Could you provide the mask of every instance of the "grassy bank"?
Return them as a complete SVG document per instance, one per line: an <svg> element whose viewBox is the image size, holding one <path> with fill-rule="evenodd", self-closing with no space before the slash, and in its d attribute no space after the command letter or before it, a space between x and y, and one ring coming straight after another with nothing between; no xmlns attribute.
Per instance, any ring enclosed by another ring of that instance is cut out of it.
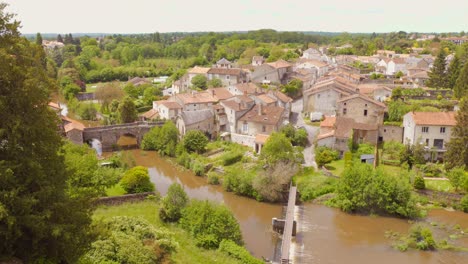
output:
<svg viewBox="0 0 468 264"><path fill-rule="evenodd" d="M298 188L300 195L302 201L310 201L319 197L326 194L333 193L335 189L338 179L330 177L325 176L319 172L315 172L312 167L305 167L302 172L294 176L293 181Z"/></svg>
<svg viewBox="0 0 468 264"><path fill-rule="evenodd" d="M161 222L158 215L159 207L159 203L154 201L142 201L144 202L132 203L127 203L115 206L102 206L97 208L93 216L93 221L95 222L103 220L107 220L115 216L119 216L142 217L156 227L164 227L174 234L174 238L179 244L179 249L171 255L171 263L242 263L237 260L223 253L216 250L206 250L195 246L196 242L194 238L188 233L174 224L165 224Z"/></svg>

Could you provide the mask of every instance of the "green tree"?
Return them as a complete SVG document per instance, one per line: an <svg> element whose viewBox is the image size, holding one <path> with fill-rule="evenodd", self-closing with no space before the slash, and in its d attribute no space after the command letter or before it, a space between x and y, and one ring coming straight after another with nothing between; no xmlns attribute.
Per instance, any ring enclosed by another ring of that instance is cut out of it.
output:
<svg viewBox="0 0 468 264"><path fill-rule="evenodd" d="M201 153L205 152L205 148L209 141L207 137L201 131L197 130L189 130L185 135L182 143L186 151L191 152Z"/></svg>
<svg viewBox="0 0 468 264"><path fill-rule="evenodd" d="M385 160L398 160L400 159L400 155L404 149L405 146L401 143L400 142L391 140L392 141L388 141L384 142L383 151L383 156Z"/></svg>
<svg viewBox="0 0 468 264"><path fill-rule="evenodd" d="M177 222L181 218L182 214L182 210L185 208L189 201L188 197L181 185L177 183L173 183L169 188L166 196L163 198L159 212L159 216L162 221L167 222Z"/></svg>
<svg viewBox="0 0 468 264"><path fill-rule="evenodd" d="M320 146L315 149L315 160L318 166L321 167L333 161L338 159L338 155L337 151L336 151L324 146Z"/></svg>
<svg viewBox="0 0 468 264"><path fill-rule="evenodd" d="M460 71L462 67L461 62L458 55L455 55L453 59L450 63L448 70L448 78L447 76L448 82L448 88L454 88L457 80L460 75Z"/></svg>
<svg viewBox="0 0 468 264"><path fill-rule="evenodd" d="M438 88L443 88L447 87L447 83L446 64L446 57L445 50L441 49L436 58L434 62L434 64L431 70L428 75L429 75L428 85L431 87Z"/></svg>
<svg viewBox="0 0 468 264"><path fill-rule="evenodd" d="M388 103L388 121L399 122L403 121L403 116L410 111L408 106L401 100L396 100Z"/></svg>
<svg viewBox="0 0 468 264"><path fill-rule="evenodd" d="M294 97L298 95L301 91L303 86L303 82L301 80L297 79L293 79L287 84L282 86L282 92L285 93L290 96Z"/></svg>
<svg viewBox="0 0 468 264"><path fill-rule="evenodd" d="M193 77L191 82L194 88L198 88L204 90L207 88L207 80L206 76L202 75L197 75Z"/></svg>
<svg viewBox="0 0 468 264"><path fill-rule="evenodd" d="M402 71L398 71L395 75L395 78L399 78L398 79L404 76L404 73Z"/></svg>
<svg viewBox="0 0 468 264"><path fill-rule="evenodd" d="M291 143L286 136L282 133L272 133L266 142L262 149L261 153L260 158L267 163L272 165L279 161L283 161L287 162L291 161L295 161L294 151L293 147Z"/></svg>
<svg viewBox="0 0 468 264"><path fill-rule="evenodd" d="M465 171L465 167L463 166L461 167L455 167L450 170L447 174L448 179L449 179L451 184L455 189L455 191L459 191L458 190L461 186L462 188L466 185L464 184L468 184L468 176L466 172Z"/></svg>
<svg viewBox="0 0 468 264"><path fill-rule="evenodd" d="M239 245L243 243L239 225L232 213L225 205L219 205L209 201L202 201L192 200L190 204L183 210L182 217L180 220L180 225L196 238L197 246L205 248L217 248L223 239L233 240L232 241Z"/></svg>
<svg viewBox="0 0 468 264"><path fill-rule="evenodd" d="M456 114L455 118L456 120L456 124L452 131L452 135L450 140L447 144L447 151L445 155L444 159L446 163L446 167L449 169L459 166L459 167L463 166L468 167L468 103L468 99L462 99L460 102L460 110Z"/></svg>
<svg viewBox="0 0 468 264"><path fill-rule="evenodd" d="M460 98L468 96L468 62L466 62L461 70L459 75L456 81L454 88L454 94L456 98Z"/></svg>
<svg viewBox="0 0 468 264"><path fill-rule="evenodd" d="M119 113L119 119L120 123L130 123L136 121L138 116L136 107L132 99L128 97L126 97L119 105L118 111Z"/></svg>
<svg viewBox="0 0 468 264"><path fill-rule="evenodd" d="M41 35L42 34L38 33L37 32L36 37L35 43L40 46L42 46L42 44L43 40Z"/></svg>
<svg viewBox="0 0 468 264"><path fill-rule="evenodd" d="M336 201L337 205L345 212L381 213L401 216L403 217L412 218L419 215L414 198L412 195L412 187L406 179L386 174L384 170L380 169L374 170L370 164L356 163L342 173L336 192L337 194Z"/></svg>
<svg viewBox="0 0 468 264"><path fill-rule="evenodd" d="M137 166L129 170L125 173L120 181L120 184L127 193L136 193L149 192L154 191L154 186L150 180L147 168L141 166Z"/></svg>
<svg viewBox="0 0 468 264"><path fill-rule="evenodd" d="M161 127L157 126L151 129L143 138L141 145L142 149L147 150L156 150L163 155L166 155L174 157L176 153L176 148L178 141L178 129L172 121L168 121Z"/></svg>
<svg viewBox="0 0 468 264"><path fill-rule="evenodd" d="M57 36L57 40L56 38L57 42L59 42L63 43L63 39L61 35L59 33Z"/></svg>
<svg viewBox="0 0 468 264"><path fill-rule="evenodd" d="M218 78L213 78L212 80L208 81L208 87L215 88L220 87L224 86L223 85L222 81Z"/></svg>
<svg viewBox="0 0 468 264"><path fill-rule="evenodd" d="M0 95L0 109L1 115L0 134L0 255L3 259L15 256L24 263L74 263L88 246L91 240L89 224L91 223L91 209L88 205L89 198L70 196L68 183L69 177L63 157L60 153L62 142L57 130L59 122L55 113L48 108L49 92L55 88L55 83L48 78L45 69L45 55L42 47L31 43L20 35L18 30L20 23L15 20L13 15L5 12L6 4L0 2Z"/></svg>
<svg viewBox="0 0 468 264"><path fill-rule="evenodd" d="M415 189L422 190L426 188L425 186L425 182L424 178L420 175L417 175L414 179L413 185Z"/></svg>

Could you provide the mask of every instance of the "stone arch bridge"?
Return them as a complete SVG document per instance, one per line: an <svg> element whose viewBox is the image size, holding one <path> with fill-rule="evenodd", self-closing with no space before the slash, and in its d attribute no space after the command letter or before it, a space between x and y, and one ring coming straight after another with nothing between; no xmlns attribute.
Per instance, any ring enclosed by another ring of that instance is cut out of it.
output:
<svg viewBox="0 0 468 264"><path fill-rule="evenodd" d="M98 127L84 128L83 133L83 143L87 143L95 139L99 140L101 142L103 151L112 151L117 144L117 142L121 136L128 135L135 137L139 146L144 136L152 127L158 126L162 126L165 122L135 122L133 123L122 124L116 125L104 126Z"/></svg>

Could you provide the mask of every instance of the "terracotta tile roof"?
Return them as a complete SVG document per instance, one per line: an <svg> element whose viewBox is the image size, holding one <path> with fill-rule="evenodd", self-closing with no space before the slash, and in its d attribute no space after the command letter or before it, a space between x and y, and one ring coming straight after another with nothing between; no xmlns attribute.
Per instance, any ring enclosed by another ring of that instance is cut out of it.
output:
<svg viewBox="0 0 468 264"><path fill-rule="evenodd" d="M227 68L210 68L207 73L210 74L226 75L230 75L239 76L241 75L241 69Z"/></svg>
<svg viewBox="0 0 468 264"><path fill-rule="evenodd" d="M396 64L406 64L405 60L402 58L393 58L392 61Z"/></svg>
<svg viewBox="0 0 468 264"><path fill-rule="evenodd" d="M455 112L409 112L411 113L407 113L412 116L412 118L416 124L417 125L423 125L444 126L456 126Z"/></svg>
<svg viewBox="0 0 468 264"><path fill-rule="evenodd" d="M207 74L210 69L211 68L203 67L195 66L195 67L189 70L188 73L193 74Z"/></svg>
<svg viewBox="0 0 468 264"><path fill-rule="evenodd" d="M175 97L181 101L184 105L186 104L205 103L214 103L218 101L208 92L193 92L195 93L190 93L176 94Z"/></svg>
<svg viewBox="0 0 468 264"><path fill-rule="evenodd" d="M179 103L172 101L163 100L161 101L157 101L157 104L159 104L163 105L168 108L171 109L181 109L182 107Z"/></svg>
<svg viewBox="0 0 468 264"><path fill-rule="evenodd" d="M337 103L359 98L366 101L383 108L386 108L386 106L385 104L367 97L362 95L363 94L354 94L347 97L343 98L339 100L337 100Z"/></svg>
<svg viewBox="0 0 468 264"><path fill-rule="evenodd" d="M285 68L290 67L293 65L289 63L288 62L281 59L282 60L279 60L275 62L267 63L269 65L277 69L281 68Z"/></svg>
<svg viewBox="0 0 468 264"><path fill-rule="evenodd" d="M228 89L223 87L219 87L221 88L212 88L208 89L208 92L212 93L213 97L219 101L221 100L225 100L234 97L234 95L230 93Z"/></svg>
<svg viewBox="0 0 468 264"><path fill-rule="evenodd" d="M276 100L265 94L263 94L255 96L260 100L267 104L275 103L276 101Z"/></svg>
<svg viewBox="0 0 468 264"><path fill-rule="evenodd" d="M320 123L320 127L334 127L336 121L336 117L334 116L325 116L324 120Z"/></svg>
<svg viewBox="0 0 468 264"><path fill-rule="evenodd" d="M246 95L240 95L236 96L237 101L240 102L250 103L254 101L252 98Z"/></svg>
<svg viewBox="0 0 468 264"><path fill-rule="evenodd" d="M296 61L296 64L309 63L320 68L328 66L328 64L324 62L317 60L311 59L301 58Z"/></svg>
<svg viewBox="0 0 468 264"><path fill-rule="evenodd" d="M348 138L351 136L353 127L354 127L355 123L354 119L350 118L340 117L336 117L335 128L335 136L338 138Z"/></svg>
<svg viewBox="0 0 468 264"><path fill-rule="evenodd" d="M331 130L333 131L330 131L326 133L320 134L317 136L317 140L324 139L324 138L333 137L335 134L335 130Z"/></svg>
<svg viewBox="0 0 468 264"><path fill-rule="evenodd" d="M285 103L291 102L294 100L285 94L279 91L276 91L272 94L278 98L278 100L279 100Z"/></svg>
<svg viewBox="0 0 468 264"><path fill-rule="evenodd" d="M155 109L150 109L150 110L144 113L143 113L139 115L147 119L154 119L158 117L159 115L158 111Z"/></svg>
<svg viewBox="0 0 468 264"><path fill-rule="evenodd" d="M62 121L65 121L63 122L67 124L64 125L64 129L66 133L70 131L75 129L78 130L83 131L85 127L82 123L78 121L65 116L61 116Z"/></svg>
<svg viewBox="0 0 468 264"><path fill-rule="evenodd" d="M222 101L221 104L228 108L233 110L236 111L240 111L247 110L248 108L244 106L240 103L237 102L233 100L228 100L226 101Z"/></svg>
<svg viewBox="0 0 468 264"><path fill-rule="evenodd" d="M242 116L239 120L240 121L254 122L259 123L272 125L276 125L281 121L283 116L284 108L280 107L272 106L263 106L255 105L254 107ZM260 107L262 109L262 113L260 115L259 112Z"/></svg>
<svg viewBox="0 0 468 264"><path fill-rule="evenodd" d="M58 103L50 102L49 101L48 106L55 110L61 110L61 108L59 104Z"/></svg>
<svg viewBox="0 0 468 264"><path fill-rule="evenodd" d="M427 71L422 71L418 72L408 77L415 78L427 79L429 78L428 73Z"/></svg>
<svg viewBox="0 0 468 264"><path fill-rule="evenodd" d="M246 92L248 94L253 94L257 93L258 89L259 90L261 89L256 85L253 83L243 83L239 84L236 84L235 86L239 91L243 93Z"/></svg>
<svg viewBox="0 0 468 264"><path fill-rule="evenodd" d="M269 135L261 134L257 134L255 137L255 143L264 144L265 144L269 137Z"/></svg>

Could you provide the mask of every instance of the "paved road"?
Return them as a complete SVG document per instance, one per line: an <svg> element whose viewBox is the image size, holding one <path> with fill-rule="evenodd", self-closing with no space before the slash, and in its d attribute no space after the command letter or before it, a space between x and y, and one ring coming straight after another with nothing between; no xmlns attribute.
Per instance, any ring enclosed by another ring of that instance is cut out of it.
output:
<svg viewBox="0 0 468 264"><path fill-rule="evenodd" d="M303 152L305 161L303 165L307 167L313 166L311 167L317 168L317 165L315 161L314 148L313 143L315 139L319 132L319 127L307 125L304 121L302 113L303 107L303 102L302 98L293 102L292 105L291 123L299 127L303 127L307 130L309 142Z"/></svg>

